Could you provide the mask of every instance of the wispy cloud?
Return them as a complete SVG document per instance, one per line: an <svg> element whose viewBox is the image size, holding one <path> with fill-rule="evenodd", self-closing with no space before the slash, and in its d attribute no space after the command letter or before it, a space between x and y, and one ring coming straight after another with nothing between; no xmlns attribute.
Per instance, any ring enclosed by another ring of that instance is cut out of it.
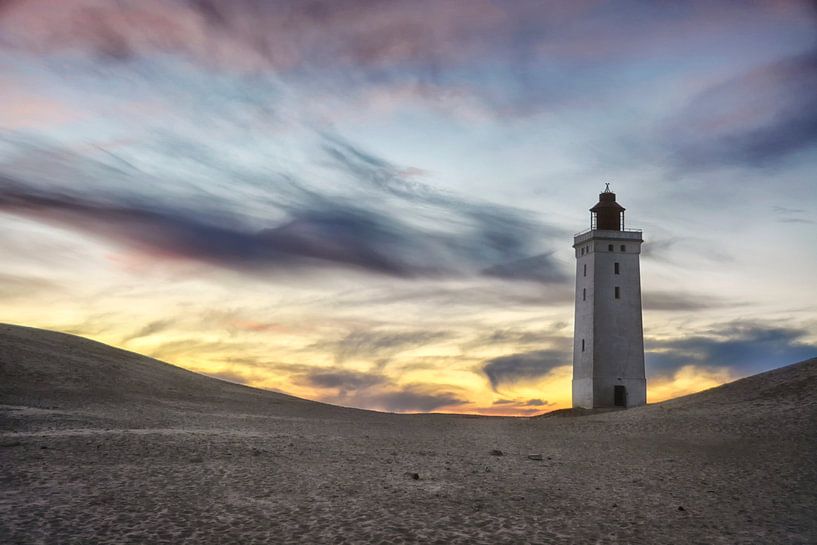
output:
<svg viewBox="0 0 817 545"><path fill-rule="evenodd" d="M773 206L772 209L773 213L777 216L777 221L781 223L817 224L811 217L808 211L800 208L794 208L778 206Z"/></svg>
<svg viewBox="0 0 817 545"><path fill-rule="evenodd" d="M59 287L49 280L28 275L0 273L0 299L7 300L30 297L37 294L51 292L59 289Z"/></svg>
<svg viewBox="0 0 817 545"><path fill-rule="evenodd" d="M126 343L130 341L143 338L166 330L174 325L174 319L162 319L153 321L134 331L122 339L121 343Z"/></svg>
<svg viewBox="0 0 817 545"><path fill-rule="evenodd" d="M318 369L295 365L283 365L281 369L288 369L297 373L293 378L295 383L315 388L319 391L318 398L323 401L348 406L364 407L391 412L425 412L447 407L453 409L468 403L465 391L457 387L437 384L421 383L398 384L380 372L363 372L337 368L329 369Z"/></svg>
<svg viewBox="0 0 817 545"><path fill-rule="evenodd" d="M521 280L544 284L554 284L563 283L568 280L568 276L557 264L551 254L542 254L492 266L483 271L486 275L509 280Z"/></svg>
<svg viewBox="0 0 817 545"><path fill-rule="evenodd" d="M464 397L464 392L448 387L442 387L435 385L411 384L389 391L360 393L352 398L355 404L372 407L382 410L396 412L425 412L434 411L446 408L454 410L467 403L468 399Z"/></svg>
<svg viewBox="0 0 817 545"><path fill-rule="evenodd" d="M49 187L50 173L44 173L45 183L19 180L9 173L0 178L0 210L63 225L128 246L158 259L189 259L249 272L261 270L316 269L327 266L343 267L398 277L443 276L477 274L487 265L499 259L518 259L537 246L532 237L534 221L525 218L524 212L438 196L427 187L419 192L401 190L396 196L402 202L394 205L408 214L424 214L422 208L410 209L419 200L437 205L441 217L459 217L463 229L456 231L426 230L399 219L399 215L376 210L372 199L356 202L315 194L290 178L283 180L289 191L273 214L285 218L276 224L260 228L252 227L253 219L239 216L229 208L216 209L203 201L204 196L192 194L182 203L145 195L136 196L109 186L101 196L86 195L79 191ZM553 282L565 279L557 263L547 259L538 259L538 275ZM91 159L69 158L80 177L87 163L98 169ZM391 184L380 188L393 195L396 183L405 186L405 180L392 173ZM383 161L371 158L366 161L369 169L374 163L390 172L397 170ZM370 183L367 171L355 172L355 181ZM267 198L274 204L277 195L271 192ZM202 207L190 206L200 200Z"/></svg>
<svg viewBox="0 0 817 545"><path fill-rule="evenodd" d="M737 306L743 303L738 302L730 302L712 296L708 294L688 292L644 290L642 300L642 306L644 310L678 312L688 312L694 310L700 310L726 307L729 306Z"/></svg>
<svg viewBox="0 0 817 545"><path fill-rule="evenodd" d="M481 368L495 391L503 385L538 379L546 375L556 368L571 364L571 359L568 353L552 350L538 350L494 358L485 362Z"/></svg>
<svg viewBox="0 0 817 545"><path fill-rule="evenodd" d="M668 127L670 145L677 146L677 157L686 168L696 168L729 165L762 166L776 163L793 153L814 148L817 143L817 97L813 91L817 86L817 50L805 54L771 63L713 86L697 95Z"/></svg>
<svg viewBox="0 0 817 545"><path fill-rule="evenodd" d="M330 351L334 356L337 362L341 363L349 359L359 358L377 361L382 363L390 357L403 351L415 348L444 339L450 335L445 331L416 330L410 331L394 331L354 330L335 340L322 341L313 345L313 348Z"/></svg>
<svg viewBox="0 0 817 545"><path fill-rule="evenodd" d="M808 332L802 329L754 322L732 322L710 330L707 334L660 341L646 341L646 363L648 374L653 377L672 374L680 368L691 365L709 368L727 368L739 375L748 375L814 357L817 353L817 345L807 342Z"/></svg>
<svg viewBox="0 0 817 545"><path fill-rule="evenodd" d="M336 389L343 394L350 390L355 391L387 383L388 381L385 377L379 374L358 372L346 370L313 370L304 374L302 380L306 385L317 388L324 388Z"/></svg>

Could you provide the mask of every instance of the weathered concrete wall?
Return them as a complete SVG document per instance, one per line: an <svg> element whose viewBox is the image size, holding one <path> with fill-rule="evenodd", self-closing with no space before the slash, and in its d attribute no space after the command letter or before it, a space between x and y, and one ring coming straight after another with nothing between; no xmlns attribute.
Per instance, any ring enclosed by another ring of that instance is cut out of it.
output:
<svg viewBox="0 0 817 545"><path fill-rule="evenodd" d="M628 407L646 404L646 386L644 360L639 258L642 240L640 232L594 230L576 237L574 244L576 251L577 269L573 372L573 406L586 408L614 406L614 386L619 385L626 387Z"/></svg>

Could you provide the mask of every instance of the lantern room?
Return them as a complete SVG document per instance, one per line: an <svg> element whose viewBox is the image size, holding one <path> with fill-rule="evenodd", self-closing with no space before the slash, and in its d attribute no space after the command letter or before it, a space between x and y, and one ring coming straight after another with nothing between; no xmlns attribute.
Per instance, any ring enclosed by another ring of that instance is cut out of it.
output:
<svg viewBox="0 0 817 545"><path fill-rule="evenodd" d="M616 202L616 195L610 190L608 182L603 192L599 196L599 201L594 207L590 209L591 215L591 229L619 231L624 230L624 214L625 208Z"/></svg>

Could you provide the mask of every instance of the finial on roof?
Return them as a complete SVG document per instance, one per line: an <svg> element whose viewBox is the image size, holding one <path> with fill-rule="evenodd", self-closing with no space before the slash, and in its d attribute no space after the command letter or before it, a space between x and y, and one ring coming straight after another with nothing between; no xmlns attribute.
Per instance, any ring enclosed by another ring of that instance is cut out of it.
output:
<svg viewBox="0 0 817 545"><path fill-rule="evenodd" d="M611 193L612 191L610 190L609 183L605 183L605 188L603 192L604 193Z"/></svg>

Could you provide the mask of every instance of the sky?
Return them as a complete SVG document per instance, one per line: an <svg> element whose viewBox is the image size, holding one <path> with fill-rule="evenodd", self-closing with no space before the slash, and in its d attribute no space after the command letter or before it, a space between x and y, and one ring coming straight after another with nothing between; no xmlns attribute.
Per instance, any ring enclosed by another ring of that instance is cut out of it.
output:
<svg viewBox="0 0 817 545"><path fill-rule="evenodd" d="M0 11L0 321L78 334L226 380L347 406L390 411L528 415L570 406L574 274L573 234L589 227L589 210L608 181L627 211L628 227L643 228L642 281L649 402L661 401L817 355L817 7L798 1L719 2L416 0L281 1L241 0L3 0Z"/></svg>

